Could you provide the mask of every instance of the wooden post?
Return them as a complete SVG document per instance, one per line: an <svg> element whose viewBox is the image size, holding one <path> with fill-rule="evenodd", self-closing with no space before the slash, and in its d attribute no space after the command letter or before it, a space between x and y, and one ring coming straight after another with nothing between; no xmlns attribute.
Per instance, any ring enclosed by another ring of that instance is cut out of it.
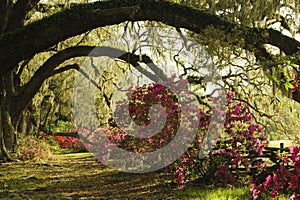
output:
<svg viewBox="0 0 300 200"><path fill-rule="evenodd" d="M285 143L280 143L280 152L283 152L284 144Z"/></svg>

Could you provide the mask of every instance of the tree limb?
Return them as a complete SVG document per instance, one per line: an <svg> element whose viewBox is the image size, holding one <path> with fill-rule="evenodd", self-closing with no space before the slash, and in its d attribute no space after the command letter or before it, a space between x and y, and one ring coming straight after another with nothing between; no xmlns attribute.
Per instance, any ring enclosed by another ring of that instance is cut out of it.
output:
<svg viewBox="0 0 300 200"><path fill-rule="evenodd" d="M222 31L229 37L241 38L245 42L236 44L243 48L252 52L261 53L260 49L255 48L267 43L278 47L288 55L297 52L300 45L298 41L282 34L278 31L271 29L254 28L246 27L227 21L216 15L202 10L199 10L165 1L145 0L128 0L126 1L113 0L89 4L83 4L75 5L69 9L58 13L28 25L21 29L12 33L9 33L0 38L0 52L1 50L0 60L1 65L0 72L1 76L16 66L17 63L62 41L72 36L78 35L95 28L116 24L127 21L159 21L172 26L185 28L194 32L201 34L204 29L210 26ZM225 42L228 39L224 38Z"/></svg>
<svg viewBox="0 0 300 200"><path fill-rule="evenodd" d="M0 3L0 37L5 31L7 26L9 13L11 11L12 5L12 0L1 0Z"/></svg>
<svg viewBox="0 0 300 200"><path fill-rule="evenodd" d="M12 104L11 110L14 117L18 116L21 111L26 108L26 107L39 89L45 80L51 76L69 69L74 69L79 70L80 66L76 64L71 65L61 68L54 70L58 66L68 59L83 56L99 57L103 56L107 56L116 59L120 59L130 64L150 79L156 83L162 80L158 78L163 75L153 74L139 66L138 62L151 62L152 64L152 68L157 69L158 67L154 65L150 58L144 55L145 60L140 60L139 56L120 50L108 47L81 46L76 47L71 47L63 50L57 53L48 59L36 72L29 82L22 86L19 90L18 94L15 95ZM159 70L155 72L161 72Z"/></svg>
<svg viewBox="0 0 300 200"><path fill-rule="evenodd" d="M14 30L18 28L22 25L29 10L30 10L35 6L36 6L39 1L40 0L33 0L35 1L29 0L18 0L13 6L11 12L9 13L7 26L5 32L9 32Z"/></svg>

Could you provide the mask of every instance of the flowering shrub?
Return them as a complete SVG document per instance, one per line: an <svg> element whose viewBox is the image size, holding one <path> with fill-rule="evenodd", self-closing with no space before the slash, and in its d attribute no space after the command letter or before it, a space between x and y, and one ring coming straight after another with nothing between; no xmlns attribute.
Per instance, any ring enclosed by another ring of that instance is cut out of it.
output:
<svg viewBox="0 0 300 200"><path fill-rule="evenodd" d="M262 150L268 143L267 136L262 133L262 130L258 124L252 123L252 115L249 106L240 102L234 103L232 99L235 93L231 92L227 92L227 113L224 128L224 132L220 134L218 145L215 146L215 150L208 155L206 159L202 160L198 158L198 152L202 145L201 140L208 127L209 123L200 123L201 125L197 138L199 142L195 142L188 152L178 161L179 167L183 168L183 172L179 175L185 174L183 181L175 177L174 181L178 184L184 184L194 177L203 177L206 181L211 180L218 186L236 185L245 180L246 178L237 173L233 175L232 171L237 171L235 168L244 167L249 171L251 166L261 167L262 163L257 162L253 159L245 157L245 152L250 152L251 154L262 155ZM209 115L203 113L202 120L209 121ZM184 173L185 170L196 172L194 173ZM190 159L193 163L193 165L187 165ZM192 170L191 167L196 167L198 170ZM184 156L185 162L181 162ZM176 172L176 168L170 169Z"/></svg>
<svg viewBox="0 0 300 200"><path fill-rule="evenodd" d="M131 118L136 124L140 125L139 131L151 137L143 137L142 139L135 137L120 130L114 132L107 137L120 147L133 152L149 152L154 151L164 146L173 138L177 131L178 127L178 115L180 115L180 109L176 98L171 91L166 88L161 82L160 84L156 84L144 85L140 87L133 91L131 98L129 102L129 111ZM151 136L153 129L146 130L146 126L151 122L158 122L158 117L157 113L153 113L150 120L149 114L150 108L155 104L159 104L166 109L166 122L162 129L158 131L157 135ZM115 114L116 117L120 117L118 121L124 124L128 123L124 117L124 110L122 109L127 109L127 105L120 102Z"/></svg>
<svg viewBox="0 0 300 200"><path fill-rule="evenodd" d="M79 151L82 150L84 150L84 147L79 138L75 138L70 136L54 136L55 139L61 148L67 148Z"/></svg>
<svg viewBox="0 0 300 200"><path fill-rule="evenodd" d="M292 81L292 92L296 92L296 91L298 87L299 80L298 76L294 76L293 80Z"/></svg>
<svg viewBox="0 0 300 200"><path fill-rule="evenodd" d="M237 168L243 167L249 172L252 167L255 167L259 172L265 170L266 166L264 162L255 159L255 156L263 154L263 150L268 144L268 137L263 132L262 128L257 124L253 123L252 114L248 105L241 102L235 102L232 100L234 96L234 92L227 92L226 106L216 111L221 115L226 111L226 119L224 125L224 129L219 135L219 141L214 150L207 155L203 160L198 158L199 151L203 146L203 140L208 130L211 119L211 110L197 109L190 112L200 114L197 120L200 121L195 140L185 153L174 163L165 168L172 174L172 180L177 184L184 188L188 182L192 180L202 178L203 180L210 181L218 186L237 185L246 181L249 177L245 174L239 174ZM179 125L186 123L184 120L179 122L181 109L175 96L162 84L157 83L142 86L133 91L129 104L129 109L131 117L140 127L141 132L153 120L155 121L158 117L153 114L151 120L148 114L152 105L159 104L165 108L167 113L167 119L165 124L161 130L156 135L143 138L136 138L117 127L113 127L101 128L95 131L104 131L110 141L119 147L128 151L141 153L155 151L168 143L175 135ZM288 158L285 156L283 160L285 164L278 170L276 174L268 176L264 183L254 183L250 186L254 197L258 198L259 194L271 189L270 195L274 197L288 188L292 191L297 187L296 178L300 175L290 172L287 168ZM118 122L125 124L129 123L122 115L126 107L119 106L117 111ZM292 159L297 173L299 173L299 159L298 153L294 153ZM292 197L297 198L298 193L294 193ZM88 132L81 135L90 135ZM300 151L295 148L293 152ZM287 181L288 186L284 185ZM92 141L94 139L88 138ZM121 106L122 102L119 102Z"/></svg>
<svg viewBox="0 0 300 200"><path fill-rule="evenodd" d="M195 110L191 110L191 114L198 113L200 114L196 120L200 121L196 138L185 154L182 155L174 164L167 167L167 170L172 173L174 182L184 187L192 179L210 175L209 176L213 177L217 185L222 186L229 184L237 184L240 177L227 171L243 166L249 169L254 162L257 166L262 164L256 163L252 160L244 157L244 152L249 150L256 154L262 154L262 150L268 143L266 135L262 134L262 129L256 124L252 123L252 116L249 106L240 102L234 103L232 100L234 92L227 92L227 108L224 107L216 110L221 116L223 111L227 111L226 120L224 125L225 131L219 134L221 139L217 150L213 152L205 159L199 159L198 154L203 144L203 139L208 130L210 123L210 109L205 110L199 108ZM129 102L129 112L132 119L140 126L140 130L144 132L144 127L148 125L152 120L156 120L158 116L152 115L151 120L148 114L151 107L155 104L160 104L165 108L167 113L166 122L162 129L154 136L142 138L137 138L129 134L125 133L117 127L101 128L110 140L119 147L128 151L141 153L154 151L166 145L173 138L179 127L188 122L182 121L177 121L180 119L181 109L176 98L171 91L165 87L166 83L156 83L154 84L144 85L133 91ZM116 117L120 117L117 121L125 125L129 123L123 116L124 111L128 106L120 101L116 111ZM183 82L176 83L179 89ZM168 81L173 81L173 76ZM149 136L152 130L149 130ZM217 103L218 99L213 102Z"/></svg>
<svg viewBox="0 0 300 200"><path fill-rule="evenodd" d="M231 172L228 166L217 166L217 169L214 175L215 175L215 181L216 185L220 187L221 186L226 186L228 184L234 184L235 181L235 177L234 176Z"/></svg>
<svg viewBox="0 0 300 200"><path fill-rule="evenodd" d="M46 141L41 139L36 139L38 138L27 136L29 137L25 137L18 141L18 144L16 150L18 156L23 160L32 160L37 161L45 159L48 159L51 155L51 151Z"/></svg>
<svg viewBox="0 0 300 200"><path fill-rule="evenodd" d="M290 194L290 200L297 200L300 196L299 186L300 170L300 146L291 146L290 148L291 158L289 158L287 154L282 157L282 163L276 171L272 174L268 175L262 183L260 183L253 179L251 186L250 190L251 190L255 199L260 197L271 196L273 200L280 194ZM292 170L288 170L291 166Z"/></svg>
<svg viewBox="0 0 300 200"><path fill-rule="evenodd" d="M144 85L127 94L130 97L129 102L129 112L130 116L129 120L133 121L139 125L137 134L141 133L144 135L140 138L134 136L129 132L115 126L111 126L106 128L101 128L90 133L88 130L79 130L80 134L82 138L90 140L94 144L85 143L86 148L90 151L95 153L100 161L111 160L110 156L109 147L112 143L121 148L130 152L141 153L153 152L167 145L173 138L176 134L180 124L181 136L176 138L184 138L173 145L173 149L181 148L185 136L190 137L190 133L188 130L192 128L196 130L198 125L198 118L196 113L190 117L180 118L179 117L180 115L191 114L196 111L192 111L192 106L187 105L179 106L177 98L172 92L167 85L171 85L173 91L181 94L181 101L189 101L185 94L186 91L182 90L185 81L180 81L170 84L172 78L166 81L167 82L145 85ZM120 101L115 112L115 119L118 123L118 125L125 126L129 124L128 117L124 117L124 113L128 108L128 104ZM159 112L161 110L155 110L157 103L167 112L163 113ZM103 140L98 132L106 133L107 138ZM197 122L197 126L188 126L194 122ZM161 123L161 118L165 119L165 123ZM148 126L151 122L155 126ZM126 161L129 166L131 161ZM111 124L115 124L115 122L111 120ZM101 142L101 148L97 148ZM163 161L158 159L154 160L155 161ZM178 122L179 118L183 122ZM108 138L110 142L104 140ZM155 127L158 129L154 131Z"/></svg>
<svg viewBox="0 0 300 200"><path fill-rule="evenodd" d="M240 102L234 103L232 100L234 93L228 91L227 108L224 107L216 111L221 115L223 111L227 111L225 126L225 132L219 134L222 139L218 150L210 154L209 158L201 160L197 157L202 146L203 139L208 130L210 123L210 109L205 110L200 108L189 111L194 115L201 114L195 119L200 121L195 141L186 152L172 165L167 167L173 174L173 178L174 182L184 187L191 180L198 177L208 171L212 172L211 176L214 176L219 185L237 183L237 176L230 173L225 173L225 169L231 170L235 167L244 166L248 168L251 166L252 160L243 157L243 152L247 150L251 150L255 153L262 154L262 150L267 144L267 138L263 133L259 125L251 123L252 117L249 106ZM142 138L138 138L126 133L117 127L101 128L110 140L119 147L128 151L141 153L154 151L168 144L176 134L179 125L182 126L189 123L185 121L180 121L181 108L176 97L165 85L169 82L174 81L172 76L167 82L144 85L134 90L131 94L129 102L129 112L132 119L138 124L141 132L145 131L145 126L159 118L153 113L150 120L149 114L150 108L155 104L159 104L166 109L166 122L163 127L156 135ZM123 102L119 102L116 112L116 117L121 118L116 120L124 125L128 124L128 119L123 116L124 111L128 106ZM184 82L177 82L175 91L179 91ZM148 130L150 135L153 130ZM216 99L213 103L217 103Z"/></svg>

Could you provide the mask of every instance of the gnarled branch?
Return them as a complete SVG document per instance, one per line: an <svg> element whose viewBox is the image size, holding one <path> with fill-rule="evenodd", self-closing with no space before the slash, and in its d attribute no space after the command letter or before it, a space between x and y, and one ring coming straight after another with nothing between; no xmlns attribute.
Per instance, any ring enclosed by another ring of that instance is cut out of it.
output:
<svg viewBox="0 0 300 200"><path fill-rule="evenodd" d="M63 11L28 25L20 30L7 34L0 38L0 61L1 65L0 72L1 76L17 65L17 63L62 41L72 36L78 35L95 28L116 24L127 21L144 21L148 20L155 21L159 21L172 26L185 28L196 33L201 33L207 27L212 26L216 29L223 31L229 38L233 36L245 41L242 43L237 43L240 47L257 54L265 55L258 49L264 44L270 44L278 47L288 55L297 52L300 42L282 34L278 31L271 29L253 28L247 27L227 21L216 15L202 10L198 10L166 1L144 0L128 0L126 1L113 0L109 1L99 2L92 4L83 4L75 5L69 9ZM225 42L228 39L224 38Z"/></svg>
<svg viewBox="0 0 300 200"><path fill-rule="evenodd" d="M134 54L113 48L107 47L83 46L77 46L68 48L57 53L48 59L36 72L29 82L24 85L19 89L20 91L14 96L14 100L12 103L12 115L17 116L28 104L42 85L44 81L52 75L54 75L67 69L74 69L79 70L80 66L76 64L67 66L68 68L54 69L64 62L69 59L77 57L86 56L97 57L106 56L110 57L114 59L119 59L124 61L130 64L150 79L155 82L163 81L166 79L160 79L166 76L161 74L161 70L155 65L153 63L149 57L145 55L142 56L142 60L140 60L140 57ZM144 69L137 63L142 62L146 64L150 63L154 73L152 73Z"/></svg>

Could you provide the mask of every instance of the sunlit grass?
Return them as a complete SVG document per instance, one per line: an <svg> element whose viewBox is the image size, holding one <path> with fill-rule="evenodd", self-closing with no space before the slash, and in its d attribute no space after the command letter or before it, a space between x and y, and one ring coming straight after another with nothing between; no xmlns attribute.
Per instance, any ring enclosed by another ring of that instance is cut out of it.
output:
<svg viewBox="0 0 300 200"><path fill-rule="evenodd" d="M214 189L198 188L189 188L182 191L179 191L179 195L182 196L187 199L193 199L204 200L208 199L213 200L229 200L251 199L251 191L246 187L243 187L239 188L218 188Z"/></svg>
<svg viewBox="0 0 300 200"><path fill-rule="evenodd" d="M194 188L196 187L186 189L181 191L178 191L178 195L182 196L183 199L205 200L253 200L252 193L247 185L243 187L233 188ZM289 199L289 196L285 195L282 195L275 199L276 200L285 200ZM263 200L268 200L268 198L263 198ZM271 196L269 199L272 200Z"/></svg>
<svg viewBox="0 0 300 200"><path fill-rule="evenodd" d="M77 158L82 158L93 157L93 154L88 152L83 152L85 153L75 153L63 154L59 154L58 157L64 158L68 157Z"/></svg>

